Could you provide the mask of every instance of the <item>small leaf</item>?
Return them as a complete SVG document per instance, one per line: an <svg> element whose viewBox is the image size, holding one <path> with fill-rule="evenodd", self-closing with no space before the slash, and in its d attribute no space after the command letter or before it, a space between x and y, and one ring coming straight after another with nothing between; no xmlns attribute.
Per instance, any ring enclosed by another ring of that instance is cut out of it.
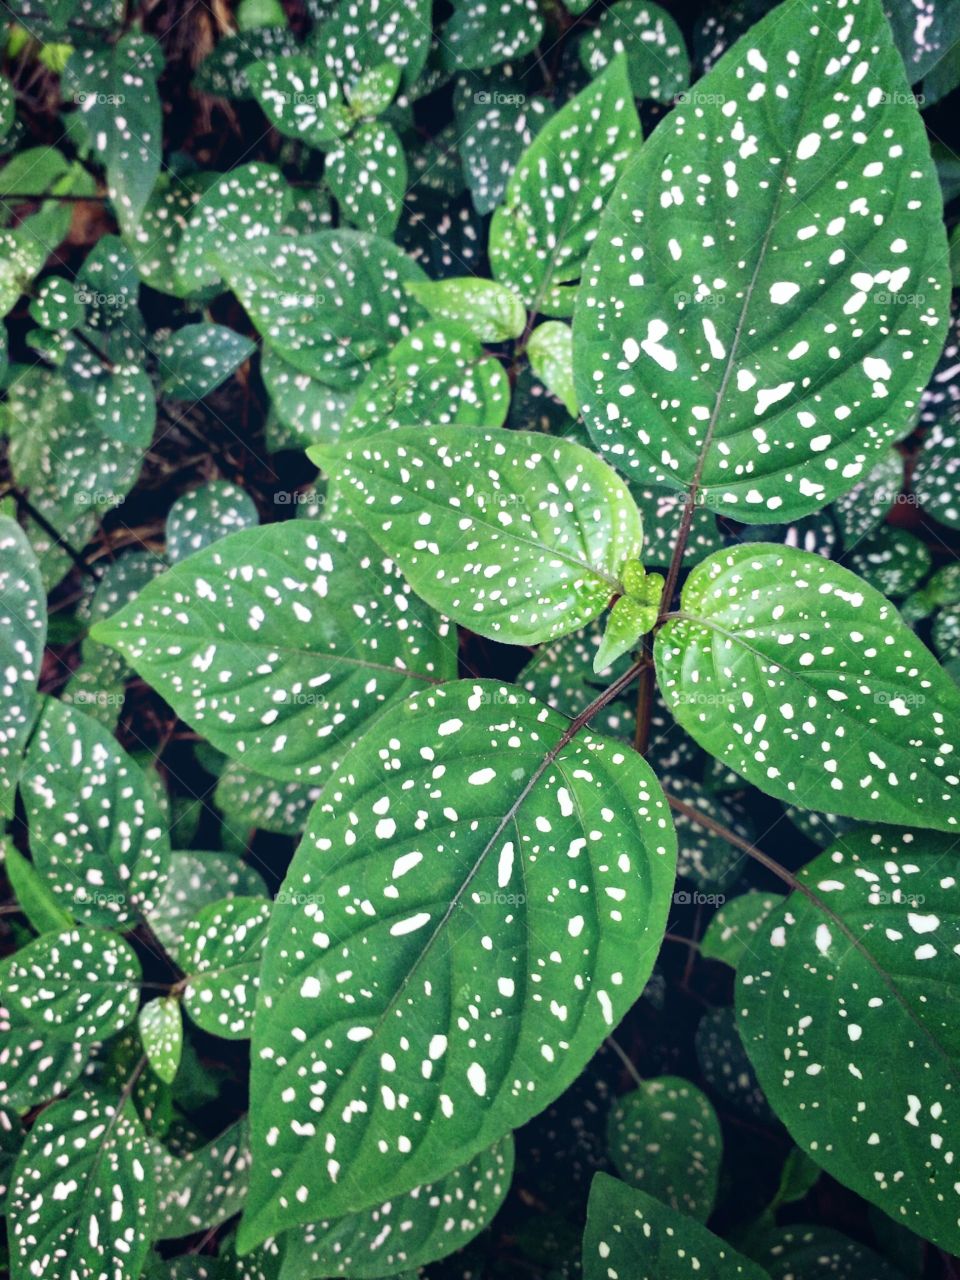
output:
<svg viewBox="0 0 960 1280"><path fill-rule="evenodd" d="M407 700L384 724L366 735L321 796L283 886L295 903L274 908L253 1045L253 1177L250 1204L240 1232L243 1247L295 1223L362 1209L442 1176L548 1105L572 1080L643 988L658 947L675 872L672 825L656 780L643 758L617 743L588 735L565 741L566 719L513 688L462 681ZM554 855L559 851L567 865L558 877Z"/></svg>
<svg viewBox="0 0 960 1280"><path fill-rule="evenodd" d="M688 1276L700 1280L768 1280L765 1272L693 1219L670 1208L653 1197L601 1172L592 1181L583 1246L583 1280L610 1280L611 1276L627 1277L631 1280L684 1280Z"/></svg>
<svg viewBox="0 0 960 1280"><path fill-rule="evenodd" d="M601 209L642 136L628 80L625 58L618 58L592 83L563 108L544 127L521 158L508 185L504 204L495 212L491 225L489 253L494 276L517 292L532 311L553 315L571 315L583 264L598 230Z"/></svg>
<svg viewBox="0 0 960 1280"><path fill-rule="evenodd" d="M175 850L169 856L167 877L162 891L151 914L150 924L158 939L175 958L183 944L184 925L204 906L237 896L253 897L266 896L266 886L259 872L233 853L211 851Z"/></svg>
<svg viewBox="0 0 960 1280"><path fill-rule="evenodd" d="M310 36L310 47L332 75L351 91L369 70L379 67L387 58L401 67L404 87L410 88L418 79L428 56L432 29L430 0L398 0L387 9L378 2L372 4L355 0L339 0L330 16Z"/></svg>
<svg viewBox="0 0 960 1280"><path fill-rule="evenodd" d="M349 1276L358 1280L393 1275L397 1267L416 1269L444 1257L465 1246L494 1217L510 1185L513 1169L513 1143L510 1135L436 1183L422 1187L371 1210L313 1224L289 1232L280 1280L296 1280L307 1275Z"/></svg>
<svg viewBox="0 0 960 1280"><path fill-rule="evenodd" d="M252 355L256 348L251 340L222 325L203 323L183 326L153 346L158 366L160 391L176 399L191 401L202 399L227 379L235 369Z"/></svg>
<svg viewBox="0 0 960 1280"><path fill-rule="evenodd" d="M399 565L411 586L426 602L475 631L509 643L529 644L563 635L597 616L618 587L618 572L624 560L638 556L642 539L640 519L626 489L612 470L580 445L524 432L491 432L458 426L432 432L407 427L350 444L314 447L308 455L336 479L337 492L364 528Z"/></svg>
<svg viewBox="0 0 960 1280"><path fill-rule="evenodd" d="M247 1116L244 1116L207 1144L178 1157L165 1150L159 1153L156 1164L158 1199L155 1234L159 1240L174 1239L213 1229L240 1211L247 1191L250 1162Z"/></svg>
<svg viewBox="0 0 960 1280"><path fill-rule="evenodd" d="M350 130L353 120L349 105L341 88L330 72L318 64L316 58L309 53L254 62L246 67L246 79L268 119L280 133L324 151Z"/></svg>
<svg viewBox="0 0 960 1280"><path fill-rule="evenodd" d="M231 761L220 776L214 796L215 804L223 813L231 831L240 833L255 828L285 835L298 836L302 833L309 812L322 788L294 781L278 781L256 773L237 761Z"/></svg>
<svg viewBox="0 0 960 1280"><path fill-rule="evenodd" d="M625 595L619 598L610 613L600 646L594 658L594 672L598 674L606 669L622 655L633 650L642 636L652 629L657 617L656 606L647 606Z"/></svg>
<svg viewBox="0 0 960 1280"><path fill-rule="evenodd" d="M716 1199L723 1145L719 1121L707 1097L685 1078L666 1076L645 1081L634 1091L619 1098L610 1114L607 1133L610 1157L623 1179L671 1207L704 1223L711 1215Z"/></svg>
<svg viewBox="0 0 960 1280"><path fill-rule="evenodd" d="M444 280L416 282L408 286L408 291L436 320L446 320L465 325L483 342L500 343L520 336L526 324L526 310L520 298L504 285L477 277L455 277Z"/></svg>
<svg viewBox="0 0 960 1280"><path fill-rule="evenodd" d="M182 962L189 975L183 1000L185 1010L196 1024L211 1034L230 1039L247 1039L251 1031L261 961L270 914L270 903L262 898L236 897L205 906L185 927Z"/></svg>
<svg viewBox="0 0 960 1280"><path fill-rule="evenodd" d="M290 521L232 534L180 562L142 591L136 601L93 632L99 641L112 645L214 746L267 776L307 783L326 773L384 710L418 686L454 676L457 658L449 627L412 595L395 569L358 528L347 534L315 521Z"/></svg>
<svg viewBox="0 0 960 1280"><path fill-rule="evenodd" d="M315 442L330 442L337 438L352 398L351 392L335 390L291 365L275 350L264 346L261 355L260 371L277 418L296 438L297 443L302 447ZM288 494L279 490L274 499L279 502L289 501Z"/></svg>
<svg viewBox="0 0 960 1280"><path fill-rule="evenodd" d="M570 326L559 321L548 321L536 327L531 334L527 346L527 354L534 372L554 395L561 400L572 417L577 417L579 412L573 381L572 332Z"/></svg>
<svg viewBox="0 0 960 1280"><path fill-rule="evenodd" d="M138 1024L141 1040L153 1071L165 1083L172 1084L179 1068L183 1045L183 1026L179 1002L175 999L163 997L152 1000L144 1005L139 1013Z"/></svg>
<svg viewBox="0 0 960 1280"><path fill-rule="evenodd" d="M953 1163L952 1137L960 1112L956 1094L958 1040L951 1010L958 967L958 883L951 874L954 841L946 836L887 828L865 828L837 840L799 874L800 889L763 922L756 946L743 957L738 972L737 1007L744 1043L766 1092L795 1141L832 1175L894 1218L952 1253L960 1246L960 1198Z"/></svg>
<svg viewBox="0 0 960 1280"><path fill-rule="evenodd" d="M407 167L403 144L391 125L380 122L361 123L339 147L328 151L325 173L332 195L338 200L344 220L362 230L391 236L399 219L407 184Z"/></svg>
<svg viewBox="0 0 960 1280"><path fill-rule="evenodd" d="M7 836L0 840L2 864L15 897L34 931L39 934L51 932L62 932L71 928L75 923L71 916L64 910L43 878L30 861L23 856Z"/></svg>
<svg viewBox="0 0 960 1280"><path fill-rule="evenodd" d="M783 895L764 893L752 890L725 902L711 919L701 939L700 950L702 956L728 965L735 970L747 952L754 949L757 935L767 918L783 901Z"/></svg>
<svg viewBox="0 0 960 1280"><path fill-rule="evenodd" d="M36 1119L16 1163L8 1200L12 1280L61 1280L65 1277L108 1277L112 1280L138 1280L149 1250L150 1236L144 1225L151 1223L156 1199L151 1154L139 1119L130 1100L119 1109L113 1101L88 1093L53 1104Z"/></svg>
<svg viewBox="0 0 960 1280"><path fill-rule="evenodd" d="M657 5L641 0L619 0L600 12L598 25L580 42L579 55L583 67L594 76L606 68L615 57L625 53L631 87L635 97L668 102L683 90L690 81L690 62L682 33L671 15Z"/></svg>
<svg viewBox="0 0 960 1280"><path fill-rule="evenodd" d="M354 115L374 117L385 111L395 96L400 85L402 67L397 63L386 61L364 72L349 89L349 99Z"/></svg>
<svg viewBox="0 0 960 1280"><path fill-rule="evenodd" d="M259 516L252 498L243 490L228 481L211 481L206 484L178 498L168 512L165 530L167 556L171 564L175 564L234 532L259 525Z"/></svg>
<svg viewBox="0 0 960 1280"><path fill-rule="evenodd" d="M47 631L46 595L36 557L26 537L14 519L0 514L0 670L3 674L0 689L0 817L13 817L14 793L22 756L38 707L37 686Z"/></svg>
<svg viewBox="0 0 960 1280"><path fill-rule="evenodd" d="M458 76L454 97L455 131L451 140L459 149L463 176L470 190L474 208L481 216L493 212L500 203L519 159L545 124L555 113L552 103L545 99L514 91L524 86L515 66L506 65L491 71Z"/></svg>
<svg viewBox="0 0 960 1280"><path fill-rule="evenodd" d="M791 548L758 544L715 554L690 573L681 596L681 611L658 632L655 653L661 687L678 720L701 745L767 793L802 806L892 823L911 822L948 831L957 826L960 783L954 770L951 734L960 722L960 692L883 596L845 569Z"/></svg>
<svg viewBox="0 0 960 1280"><path fill-rule="evenodd" d="M932 565L932 554L924 542L914 534L884 524L873 534L859 540L845 558L845 564L881 593L889 597L905 596L919 586L929 572Z"/></svg>
<svg viewBox="0 0 960 1280"><path fill-rule="evenodd" d="M154 903L163 885L169 848L163 821L144 774L100 724L74 709L48 697L29 749L21 788L29 829L30 847L34 863L73 917L95 924L116 927L136 922Z"/></svg>
<svg viewBox="0 0 960 1280"><path fill-rule="evenodd" d="M445 65L451 70L493 66L523 56L535 47L543 32L543 20L536 0L494 0L478 6L469 0L454 0L454 13L443 28L441 40Z"/></svg>

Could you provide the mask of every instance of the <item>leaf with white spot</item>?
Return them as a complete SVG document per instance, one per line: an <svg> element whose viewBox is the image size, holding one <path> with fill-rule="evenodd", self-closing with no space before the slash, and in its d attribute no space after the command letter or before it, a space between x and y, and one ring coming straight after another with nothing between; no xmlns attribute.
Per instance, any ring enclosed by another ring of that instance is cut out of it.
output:
<svg viewBox="0 0 960 1280"><path fill-rule="evenodd" d="M266 886L259 872L234 853L213 851L175 850L169 855L167 879L150 916L150 924L157 938L175 958L183 942L185 923L204 906L237 896L251 897L266 896Z"/></svg>
<svg viewBox="0 0 960 1280"><path fill-rule="evenodd" d="M904 1272L868 1247L828 1227L793 1225L774 1229L757 1240L752 1240L751 1252L763 1266L770 1280L830 1280L833 1276L847 1280L906 1280Z"/></svg>
<svg viewBox="0 0 960 1280"><path fill-rule="evenodd" d="M902 489L904 476L904 459L895 449L889 448L881 453L880 458L863 479L834 501L832 510L844 544L850 545L878 526Z"/></svg>
<svg viewBox="0 0 960 1280"><path fill-rule="evenodd" d="M960 892L953 840L941 835L879 828L859 830L838 840L799 873L799 888L764 922L756 943L740 962L736 999L741 1035L765 1091L797 1144L832 1176L884 1210L891 1218L954 1253L960 1246L960 1197L954 1165L954 1133L960 1120L957 1084L960 1049L955 992L960 973Z"/></svg>
<svg viewBox="0 0 960 1280"><path fill-rule="evenodd" d="M525 432L495 432L457 426L435 431L406 427L352 443L315 447L307 452L336 481L336 492L357 520L399 566L413 589L428 603L479 634L514 644L537 643L575 630L598 615L619 588L619 573L625 561L639 557L642 540L641 519L622 480L595 455L573 442Z"/></svg>
<svg viewBox="0 0 960 1280"><path fill-rule="evenodd" d="M264 340L292 366L334 387L345 388L363 379L372 361L385 354L422 319L422 310L407 293L406 285L424 279L422 272L403 251L384 238L345 229L295 237L272 237L221 250L225 277L261 331Z"/></svg>
<svg viewBox="0 0 960 1280"><path fill-rule="evenodd" d="M184 326L154 343L161 392L175 399L190 401L199 400L221 385L257 349L251 340L226 326L210 323L199 323Z"/></svg>
<svg viewBox="0 0 960 1280"><path fill-rule="evenodd" d="M526 310L520 298L511 290L497 282L476 277L457 277L444 280L420 282L408 285L408 292L439 321L448 321L467 326L481 342L499 343L521 336L526 322Z"/></svg>
<svg viewBox="0 0 960 1280"><path fill-rule="evenodd" d="M244 1116L207 1144L180 1157L162 1149L158 1150L155 1164L158 1199L155 1235L160 1240L175 1239L215 1228L240 1211L247 1191L250 1163L247 1116Z"/></svg>
<svg viewBox="0 0 960 1280"><path fill-rule="evenodd" d="M888 597L902 597L914 590L927 576L932 566L932 555L926 544L913 533L884 524L873 534L858 541L845 558L845 565L859 575L873 587Z"/></svg>
<svg viewBox="0 0 960 1280"><path fill-rule="evenodd" d="M232 247L251 246L253 242L277 235L291 210L293 201L291 191L282 173L271 165L255 162L235 169L221 177L205 190L180 237L176 257L176 269L181 288L188 293L218 285L222 276L215 259L217 254Z"/></svg>
<svg viewBox="0 0 960 1280"><path fill-rule="evenodd" d="M274 905L252 1050L254 1175L240 1244L250 1244L298 1222L360 1210L444 1175L541 1110L568 1086L644 988L664 928L675 871L674 831L662 793L646 761L618 742L586 734L568 740L569 721L514 687L463 681L411 697L364 737L320 796L283 887L291 903Z"/></svg>
<svg viewBox="0 0 960 1280"><path fill-rule="evenodd" d="M718 1096L726 1108L743 1117L767 1125L777 1125L777 1118L766 1099L737 1031L735 1013L732 1007L721 1007L709 1011L702 1017L696 1031L694 1046L700 1071L709 1089Z"/></svg>
<svg viewBox="0 0 960 1280"><path fill-rule="evenodd" d="M455 131L451 140L459 151L463 176L470 190L474 208L481 215L493 212L501 201L520 156L531 144L539 131L555 113L551 101L523 93L524 82L514 66L506 65L491 71L459 75L456 82L454 97ZM464 264L458 264L458 270L464 270Z"/></svg>
<svg viewBox="0 0 960 1280"><path fill-rule="evenodd" d="M12 1280L62 1280L66 1277L91 1280L138 1280L149 1249L150 1231L156 1200L152 1157L139 1118L130 1100L118 1109L116 1102L88 1093L53 1104L36 1119L16 1163L8 1200Z"/></svg>
<svg viewBox="0 0 960 1280"><path fill-rule="evenodd" d="M598 446L630 476L683 490L694 484L714 511L753 524L812 513L864 476L886 445L908 430L942 345L950 303L941 197L921 118L909 95L901 61L878 0L849 4L826 0L816 16L804 0L788 0L746 34L647 139L610 202L586 267L575 322L575 376L583 416Z"/></svg>
<svg viewBox="0 0 960 1280"><path fill-rule="evenodd" d="M44 1035L82 1045L104 1041L130 1023L138 1011L141 970L136 954L122 938L101 929L73 929L42 935L11 955L0 967L0 984L12 1017L28 1022Z"/></svg>
<svg viewBox="0 0 960 1280"><path fill-rule="evenodd" d="M26 537L15 521L7 515L0 515L0 817L13 817L14 791L21 764L21 758L37 709L37 686L47 630L46 596L37 559Z"/></svg>
<svg viewBox="0 0 960 1280"><path fill-rule="evenodd" d="M619 0L600 12L598 25L580 42L579 55L583 67L594 76L607 67L616 56L626 53L630 83L635 97L668 102L689 84L691 71L690 62L683 36L673 17L662 8L645 0Z"/></svg>
<svg viewBox="0 0 960 1280"><path fill-rule="evenodd" d="M153 1071L163 1082L170 1084L174 1081L180 1064L183 1045L183 1025L179 1001L173 998L160 997L145 1004L139 1012L138 1026L142 1043Z"/></svg>
<svg viewBox="0 0 960 1280"><path fill-rule="evenodd" d="M175 564L234 532L258 525L259 517L256 506L247 492L230 482L214 480L178 498L168 512L165 529L166 553L171 564Z"/></svg>
<svg viewBox="0 0 960 1280"><path fill-rule="evenodd" d="M724 894L738 881L742 873L745 856L741 850L681 812L674 812L674 818L678 841L678 877L706 893ZM722 800L710 794L704 786L687 777L661 773L661 783L671 796L681 800L706 818L733 830L742 838L748 838L750 834L736 819ZM679 884L675 901L690 903L692 895Z"/></svg>
<svg viewBox="0 0 960 1280"><path fill-rule="evenodd" d="M347 1276L355 1280L368 1280L395 1275L398 1268L414 1270L461 1249L492 1220L510 1187L514 1157L512 1137L507 1137L434 1184L423 1186L367 1211L308 1225L285 1234L286 1248L279 1280L299 1280L306 1275Z"/></svg>
<svg viewBox="0 0 960 1280"><path fill-rule="evenodd" d="M375 367L359 389L343 424L343 434L352 436L376 434L395 427L461 425L494 428L502 426L510 406L510 386L506 372L498 360L487 354L478 340L460 324L424 324L399 341L385 361Z"/></svg>
<svg viewBox="0 0 960 1280"><path fill-rule="evenodd" d="M543 32L543 20L537 0L482 0L481 4L470 0L454 0L454 13L443 28L441 37L444 65L451 70L492 67L527 54L536 46Z"/></svg>
<svg viewBox="0 0 960 1280"><path fill-rule="evenodd" d="M745 953L756 948L758 933L767 918L783 901L783 895L751 891L725 901L711 919L701 939L700 952L704 958L715 960L736 969Z"/></svg>
<svg viewBox="0 0 960 1280"><path fill-rule="evenodd" d="M769 1280L765 1272L695 1220L604 1173L597 1173L591 1185L583 1247L583 1280L609 1280L616 1276L631 1280L733 1280Z"/></svg>
<svg viewBox="0 0 960 1280"><path fill-rule="evenodd" d="M310 34L310 47L325 67L353 93L366 75L387 60L401 66L403 85L408 88L416 82L425 64L431 44L431 7L428 0L338 0L332 15Z"/></svg>
<svg viewBox="0 0 960 1280"><path fill-rule="evenodd" d="M450 627L412 594L398 573L359 528L343 533L317 521L290 521L231 534L176 565L142 591L135 602L93 630L97 639L121 650L133 667L217 748L268 777L310 783L326 773L375 719L416 687L456 675L456 651Z"/></svg>
<svg viewBox="0 0 960 1280"><path fill-rule="evenodd" d="M495 212L490 229L489 255L494 276L517 292L532 311L561 316L572 314L582 270L599 227L601 210L642 137L623 56L618 58L542 128L519 162L507 186L504 203Z"/></svg>
<svg viewBox="0 0 960 1280"><path fill-rule="evenodd" d="M82 1042L39 1031L33 1014L28 1015L0 1004L0 1106L22 1113L59 1096L70 1087L83 1071L92 1047L90 1041Z"/></svg>
<svg viewBox="0 0 960 1280"><path fill-rule="evenodd" d="M256 98L271 124L281 133L315 148L326 150L350 130L354 118L341 87L330 73L311 54L299 53L291 56L251 63L246 69L246 78Z"/></svg>
<svg viewBox="0 0 960 1280"><path fill-rule="evenodd" d="M233 33L222 34L213 49L205 56L194 74L193 87L198 92L234 99L249 100L255 96L248 75L250 70L262 64L291 58L301 51L295 35L288 25L262 26Z"/></svg>
<svg viewBox="0 0 960 1280"><path fill-rule="evenodd" d="M164 824L144 773L97 721L53 699L47 699L28 752L21 788L34 864L72 915L91 924L118 927L136 922L155 902L165 878L169 846Z"/></svg>
<svg viewBox="0 0 960 1280"><path fill-rule="evenodd" d="M960 725L960 691L883 596L846 569L791 548L760 544L741 546L709 557L691 573L682 591L680 609L658 632L655 651L660 686L676 717L698 743L765 792L797 805L866 819L913 823L948 831L960 824L960 781L952 738Z"/></svg>
<svg viewBox="0 0 960 1280"><path fill-rule="evenodd" d="M917 500L929 515L952 528L960 528L960 499L958 495L958 475L960 471L960 412L953 411L942 420L934 423L917 458L912 479L912 486Z"/></svg>
<svg viewBox="0 0 960 1280"><path fill-rule="evenodd" d="M569 325L559 321L548 321L537 326L531 334L527 344L527 354L534 372L553 394L561 401L573 417L578 417L578 408L573 380L572 355L572 331Z"/></svg>
<svg viewBox="0 0 960 1280"><path fill-rule="evenodd" d="M644 1081L641 1087L617 1099L609 1118L607 1134L610 1157L623 1179L678 1211L705 1223L712 1212L716 1199L723 1146L719 1121L709 1099L687 1079L666 1076Z"/></svg>
<svg viewBox="0 0 960 1280"><path fill-rule="evenodd" d="M407 165L402 142L392 126L383 122L364 122L326 156L325 175L332 195L338 200L343 219L362 230L390 237L397 225L407 185Z"/></svg>
<svg viewBox="0 0 960 1280"><path fill-rule="evenodd" d="M209 1033L228 1039L246 1039L250 1035L259 981L259 973L271 908L266 899L235 897L205 906L184 928L182 963L188 974L183 1000L185 1010L196 1024Z"/></svg>
<svg viewBox="0 0 960 1280"><path fill-rule="evenodd" d="M254 828L285 835L300 836L309 813L319 794L321 788L294 781L278 781L256 773L239 762L231 761L220 776L214 796L214 804L224 815L224 820L231 830L241 832Z"/></svg>
<svg viewBox="0 0 960 1280"><path fill-rule="evenodd" d="M276 350L264 346L261 355L261 375L270 397L273 410L282 426L293 434L301 445L336 439L352 398L350 391L338 391L311 377L286 361ZM276 501L290 501L286 494L281 498L278 493Z"/></svg>
<svg viewBox="0 0 960 1280"><path fill-rule="evenodd" d="M666 567L670 563L679 532L684 502L683 494L676 490L651 484L629 481L630 490L642 514L645 536L643 557L646 567ZM684 548L683 567L692 567L708 554L725 546L726 541L717 524L716 515L706 506L698 504L693 513L689 536Z"/></svg>

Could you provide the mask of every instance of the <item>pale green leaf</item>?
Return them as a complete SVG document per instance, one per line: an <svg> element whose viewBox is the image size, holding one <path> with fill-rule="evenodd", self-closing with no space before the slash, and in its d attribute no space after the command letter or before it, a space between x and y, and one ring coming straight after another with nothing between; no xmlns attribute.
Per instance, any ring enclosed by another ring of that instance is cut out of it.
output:
<svg viewBox="0 0 960 1280"><path fill-rule="evenodd" d="M179 1001L173 998L161 997L150 1001L143 1006L138 1017L138 1026L142 1043L153 1071L163 1082L170 1084L174 1081L180 1064L183 1045L183 1027Z"/></svg>
<svg viewBox="0 0 960 1280"><path fill-rule="evenodd" d="M46 596L36 557L26 537L13 518L0 514L0 673L0 697L0 817L12 817L15 787L21 764L21 756L37 711L37 686L47 630Z"/></svg>
<svg viewBox="0 0 960 1280"><path fill-rule="evenodd" d="M483 342L498 343L521 336L526 322L526 310L520 298L504 285L477 277L453 277L445 280L429 281L411 284L407 290L438 321L446 320L465 325Z"/></svg>
<svg viewBox="0 0 960 1280"><path fill-rule="evenodd" d="M549 321L537 326L530 335L526 350L534 372L554 395L563 402L571 416L577 417L579 412L573 380L572 331L569 325L559 321Z"/></svg>
<svg viewBox="0 0 960 1280"><path fill-rule="evenodd" d="M402 142L392 126L382 122L367 122L362 124L326 156L325 174L331 193L338 201L344 220L359 229L389 237L396 228L407 186L407 165Z"/></svg>

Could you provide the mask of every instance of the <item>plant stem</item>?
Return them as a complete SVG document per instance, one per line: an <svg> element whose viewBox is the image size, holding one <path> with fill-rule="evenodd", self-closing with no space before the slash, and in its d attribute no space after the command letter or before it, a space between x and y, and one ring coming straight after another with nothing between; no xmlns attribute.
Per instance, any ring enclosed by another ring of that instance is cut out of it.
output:
<svg viewBox="0 0 960 1280"><path fill-rule="evenodd" d="M808 892L793 874L757 847L711 817L676 797L667 794L667 801L672 809L705 828L742 851L769 870L792 889Z"/></svg>

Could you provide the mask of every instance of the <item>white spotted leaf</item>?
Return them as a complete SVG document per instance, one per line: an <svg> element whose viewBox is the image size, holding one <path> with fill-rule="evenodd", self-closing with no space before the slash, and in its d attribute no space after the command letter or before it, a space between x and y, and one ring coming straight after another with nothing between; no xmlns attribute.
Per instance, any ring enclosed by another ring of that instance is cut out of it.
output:
<svg viewBox="0 0 960 1280"><path fill-rule="evenodd" d="M155 1236L161 1240L175 1239L214 1228L239 1212L247 1192L250 1164L247 1116L244 1116L208 1143L181 1156L175 1155L165 1148L155 1148L156 1160L155 1166L158 1197Z"/></svg>
<svg viewBox="0 0 960 1280"><path fill-rule="evenodd" d="M727 900L710 920L701 940L700 951L702 956L728 965L736 970L746 952L756 947L757 935L770 913L782 903L782 895L752 890Z"/></svg>
<svg viewBox="0 0 960 1280"><path fill-rule="evenodd" d="M150 917L151 928L166 950L176 958L184 942L184 925L204 906L237 896L249 897L266 896L266 886L259 872L233 853L215 851L175 850L169 856L167 877Z"/></svg>
<svg viewBox="0 0 960 1280"><path fill-rule="evenodd" d="M350 130L354 120L343 90L331 73L310 54L298 54L253 63L246 68L246 78L256 98L270 122L280 132L311 147L326 150Z"/></svg>
<svg viewBox="0 0 960 1280"><path fill-rule="evenodd" d="M163 819L143 771L99 722L74 708L48 697L27 754L21 786L33 862L72 917L93 924L118 927L137 922L152 907L164 884L169 843Z"/></svg>
<svg viewBox="0 0 960 1280"><path fill-rule="evenodd" d="M394 1277L399 1267L414 1270L463 1248L494 1217L509 1187L513 1171L513 1140L510 1135L435 1183L414 1189L405 1195L365 1211L295 1229L285 1234L286 1247L279 1280L299 1280L306 1275L347 1276L355 1280L376 1280L380 1277Z"/></svg>
<svg viewBox="0 0 960 1280"><path fill-rule="evenodd" d="M476 277L457 277L444 280L415 283L408 286L408 292L439 321L449 321L467 326L482 342L499 343L521 336L526 322L526 310L520 298L511 290L497 282Z"/></svg>
<svg viewBox="0 0 960 1280"><path fill-rule="evenodd" d="M654 1198L604 1173L596 1173L591 1186L583 1245L583 1280L609 1280L615 1276L631 1280L748 1280L768 1280L766 1272L696 1221Z"/></svg>
<svg viewBox="0 0 960 1280"><path fill-rule="evenodd" d="M137 1114L130 1100L121 1106L99 1095L87 1093L51 1105L36 1119L17 1160L8 1196L11 1280L61 1280L65 1277L93 1280L138 1280L149 1249L156 1196L151 1153Z"/></svg>
<svg viewBox="0 0 960 1280"><path fill-rule="evenodd" d="M362 230L390 237L395 229L400 216L407 184L407 165L402 142L392 126L383 122L372 121L363 123L326 156L325 177L346 221Z"/></svg>
<svg viewBox="0 0 960 1280"><path fill-rule="evenodd" d="M537 326L532 332L527 344L527 354L534 372L551 392L561 401L574 419L579 415L573 381L572 358L572 332L570 326L560 321L547 321Z"/></svg>
<svg viewBox="0 0 960 1280"><path fill-rule="evenodd" d="M908 91L902 64L878 0L824 0L814 12L804 0L788 0L746 34L663 121L638 154L610 201L586 268L574 325L576 383L584 418L597 445L631 477L680 489L695 485L711 509L748 523L788 520L813 512L864 477L890 441L908 431L943 342L950 301L941 197L922 121Z"/></svg>
<svg viewBox="0 0 960 1280"><path fill-rule="evenodd" d="M593 76L603 70L619 54L626 54L630 83L635 97L668 102L688 85L690 78L690 61L682 33L671 15L659 6L643 0L619 0L600 12L598 24L580 43L579 56L582 64Z"/></svg>
<svg viewBox="0 0 960 1280"><path fill-rule="evenodd" d="M221 480L213 480L177 498L168 512L165 529L166 552L169 563L174 564L234 532L258 525L259 517L256 506L249 494L232 482Z"/></svg>
<svg viewBox="0 0 960 1280"><path fill-rule="evenodd" d="M641 519L626 487L613 470L588 450L572 442L527 432L498 432L456 426L440 429L404 428L336 446L315 446L308 454L334 478L337 492L358 522L398 564L413 589L429 604L476 632L513 644L537 643L573 631L596 617L619 588L619 573L625 561L639 556L642 540Z"/></svg>
<svg viewBox="0 0 960 1280"><path fill-rule="evenodd" d="M675 841L665 799L647 762L620 743L586 734L568 740L569 721L514 687L462 681L412 697L362 740L321 795L283 886L291 905L274 905L253 1040L253 1174L240 1243L248 1246L286 1226L366 1208L444 1175L541 1110L568 1086L644 988L659 946L675 872Z"/></svg>
<svg viewBox="0 0 960 1280"><path fill-rule="evenodd" d="M954 1013L960 968L960 895L954 841L942 834L886 828L861 829L838 839L800 873L800 889L766 919L739 965L736 1000L741 1037L767 1096L798 1145L835 1178L884 1210L892 1219L955 1253L960 1245L960 1197L954 1164L954 1132L960 1122L960 1038Z"/></svg>
<svg viewBox="0 0 960 1280"><path fill-rule="evenodd" d="M138 1027L142 1043L153 1071L163 1082L170 1084L174 1081L180 1064L183 1045L183 1025L179 1001L174 998L160 997L150 1001L143 1006L138 1017Z"/></svg>
<svg viewBox="0 0 960 1280"><path fill-rule="evenodd" d="M419 686L456 675L456 652L448 624L413 596L397 572L358 528L345 534L317 521L290 521L234 533L180 562L145 588L133 603L93 629L97 639L116 648L211 744L266 776L308 783L325 774L386 707Z"/></svg>
<svg viewBox="0 0 960 1280"><path fill-rule="evenodd" d="M189 977L183 995L184 1008L194 1022L208 1033L228 1039L246 1039L250 1036L261 963L271 908L267 899L238 896L207 905L185 926L181 959Z"/></svg>
<svg viewBox="0 0 960 1280"><path fill-rule="evenodd" d="M816 555L781 546L756 543L713 554L691 573L682 592L680 610L659 631L654 650L661 689L677 720L699 744L764 791L793 804L857 818L910 823L951 831L960 823L960 786L953 737L960 725L960 691L886 599L856 575Z"/></svg>
<svg viewBox="0 0 960 1280"><path fill-rule="evenodd" d="M504 201L491 221L489 254L496 279L516 291L532 311L564 316L572 313L582 269L598 229L601 211L642 136L623 57L618 58L542 128L520 159L507 187Z"/></svg>
<svg viewBox="0 0 960 1280"><path fill-rule="evenodd" d="M445 65L451 70L491 67L523 56L535 47L543 32L543 19L537 0L483 0L482 4L469 0L454 0L454 13L442 30L441 43Z"/></svg>
<svg viewBox="0 0 960 1280"><path fill-rule="evenodd" d="M195 401L207 395L227 379L256 349L253 341L226 326L210 323L199 323L185 326L155 342L153 347L158 367L160 391L178 400Z"/></svg>
<svg viewBox="0 0 960 1280"><path fill-rule="evenodd" d="M37 686L47 630L46 596L37 559L27 538L12 518L2 514L0 521L0 696L0 817L12 817L15 785L20 768L21 758L38 707Z"/></svg>

